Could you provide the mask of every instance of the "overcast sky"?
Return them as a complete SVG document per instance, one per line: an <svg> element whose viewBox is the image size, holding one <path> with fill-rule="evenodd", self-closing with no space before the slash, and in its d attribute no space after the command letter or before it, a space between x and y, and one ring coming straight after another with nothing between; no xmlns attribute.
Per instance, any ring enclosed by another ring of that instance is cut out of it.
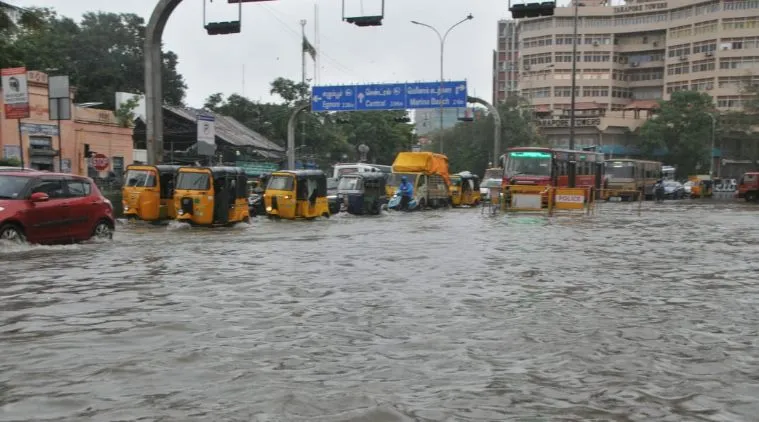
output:
<svg viewBox="0 0 759 422"><path fill-rule="evenodd" d="M276 0L243 4L242 29L241 34L208 36L203 28L203 0L185 0L177 8L169 20L163 39L165 47L179 55L179 70L188 84L186 103L191 106L201 106L206 97L214 92L241 93L254 100L270 101L269 82L279 76L301 80L301 52L300 19L307 19L306 34L312 44L316 44L314 33L314 3L319 6L320 85L356 83L439 80L439 40L432 30L411 24L409 20L417 20L436 27L442 32L471 12L475 20L464 23L451 32L445 45L445 80L468 80L469 94L489 99L492 91L492 50L496 48L497 20L510 17L506 0L385 0L385 18L383 26L360 28L341 21L343 0ZM13 5L51 7L63 15L78 19L87 11L126 12L139 14L148 20L158 0L9 0ZM206 1L208 21L237 20L237 5L227 4L225 0ZM364 15L378 14L382 0L345 0L346 15L361 15L362 3ZM314 66L309 57L307 64L307 78L313 78Z"/></svg>

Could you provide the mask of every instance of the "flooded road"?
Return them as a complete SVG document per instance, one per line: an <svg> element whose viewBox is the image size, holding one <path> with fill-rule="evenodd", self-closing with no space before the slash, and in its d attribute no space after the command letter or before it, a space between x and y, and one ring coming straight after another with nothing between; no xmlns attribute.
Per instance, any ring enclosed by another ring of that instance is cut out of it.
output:
<svg viewBox="0 0 759 422"><path fill-rule="evenodd" d="M645 204L641 216L631 204L604 204L595 217L486 216L477 209L388 214L373 218L341 217L311 222L281 222L258 219L252 225L219 230L122 224L113 243L57 247L0 248L0 421L92 420L231 421L541 421L548 420L679 421L754 421L759 413L759 231L759 206L689 201Z"/></svg>

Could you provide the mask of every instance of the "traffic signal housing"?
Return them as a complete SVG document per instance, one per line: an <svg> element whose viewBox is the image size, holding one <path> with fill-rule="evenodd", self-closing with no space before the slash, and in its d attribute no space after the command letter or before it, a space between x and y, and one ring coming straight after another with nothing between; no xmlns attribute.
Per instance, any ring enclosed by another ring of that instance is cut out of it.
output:
<svg viewBox="0 0 759 422"><path fill-rule="evenodd" d="M351 24L354 24L359 27L382 26L383 16L365 16L363 17L351 17L345 18L345 21Z"/></svg>
<svg viewBox="0 0 759 422"><path fill-rule="evenodd" d="M241 21L237 21L217 22L210 22L205 25L208 35L222 35L240 33L241 31Z"/></svg>
<svg viewBox="0 0 759 422"><path fill-rule="evenodd" d="M515 4L510 7L509 10L512 14L512 19L531 18L545 16L553 16L556 8L556 2L543 2L539 3L535 2L534 3L520 4Z"/></svg>

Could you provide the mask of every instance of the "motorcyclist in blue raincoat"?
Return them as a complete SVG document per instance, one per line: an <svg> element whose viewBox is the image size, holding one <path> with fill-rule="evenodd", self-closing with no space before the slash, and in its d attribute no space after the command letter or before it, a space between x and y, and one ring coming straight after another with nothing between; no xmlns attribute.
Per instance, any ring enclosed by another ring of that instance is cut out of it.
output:
<svg viewBox="0 0 759 422"><path fill-rule="evenodd" d="M400 192L401 198L400 209L404 210L408 209L409 202L410 202L413 196L413 186L408 180L407 176L402 176L400 186L399 184L398 192Z"/></svg>

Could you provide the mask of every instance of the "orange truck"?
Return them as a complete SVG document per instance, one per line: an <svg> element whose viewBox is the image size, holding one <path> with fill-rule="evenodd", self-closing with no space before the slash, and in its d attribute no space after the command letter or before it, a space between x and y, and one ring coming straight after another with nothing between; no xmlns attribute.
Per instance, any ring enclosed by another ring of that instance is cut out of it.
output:
<svg viewBox="0 0 759 422"><path fill-rule="evenodd" d="M744 198L747 202L751 202L759 200L759 172L746 172L741 178L738 184L737 195L738 198Z"/></svg>

